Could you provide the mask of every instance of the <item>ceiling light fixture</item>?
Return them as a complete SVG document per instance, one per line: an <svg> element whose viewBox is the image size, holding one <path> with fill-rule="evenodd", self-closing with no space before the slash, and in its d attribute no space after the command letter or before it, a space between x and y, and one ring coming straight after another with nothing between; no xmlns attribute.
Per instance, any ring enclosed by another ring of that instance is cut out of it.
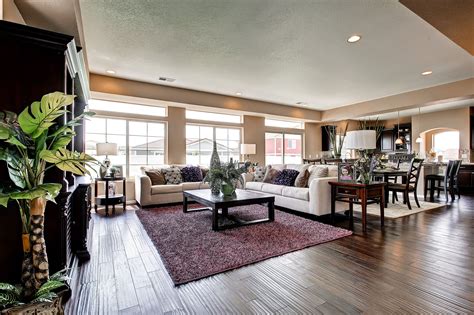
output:
<svg viewBox="0 0 474 315"><path fill-rule="evenodd" d="M117 73L113 70L106 70L106 73L110 74L114 74Z"/></svg>
<svg viewBox="0 0 474 315"><path fill-rule="evenodd" d="M399 110L398 113L398 129L397 127L398 131L398 136L395 142L396 145L402 145L403 143L403 139L400 138L400 119Z"/></svg>
<svg viewBox="0 0 474 315"><path fill-rule="evenodd" d="M358 42L361 38L361 36L359 35L354 35L350 36L347 40L347 42L352 43Z"/></svg>
<svg viewBox="0 0 474 315"><path fill-rule="evenodd" d="M299 101L301 102L296 102L296 105L304 106L308 106L308 103L304 102L303 102Z"/></svg>
<svg viewBox="0 0 474 315"><path fill-rule="evenodd" d="M430 75L434 72L430 70L428 71L422 72L421 75L426 76L426 75Z"/></svg>
<svg viewBox="0 0 474 315"><path fill-rule="evenodd" d="M422 143L423 141L421 137L421 135L420 135L416 138L415 142L418 143ZM421 109L419 106L418 110L419 108L418 117L418 124L420 120Z"/></svg>
<svg viewBox="0 0 474 315"><path fill-rule="evenodd" d="M242 92L237 92L235 93L237 96L241 96L242 94Z"/></svg>

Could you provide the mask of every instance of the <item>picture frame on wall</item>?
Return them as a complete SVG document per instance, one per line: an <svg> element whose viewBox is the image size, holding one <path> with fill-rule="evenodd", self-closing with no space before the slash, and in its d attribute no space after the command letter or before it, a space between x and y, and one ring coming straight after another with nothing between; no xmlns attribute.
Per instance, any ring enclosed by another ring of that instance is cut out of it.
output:
<svg viewBox="0 0 474 315"><path fill-rule="evenodd" d="M349 163L346 162L342 163L338 163L338 181L343 182L349 182L354 181L356 180L356 176L353 163Z"/></svg>

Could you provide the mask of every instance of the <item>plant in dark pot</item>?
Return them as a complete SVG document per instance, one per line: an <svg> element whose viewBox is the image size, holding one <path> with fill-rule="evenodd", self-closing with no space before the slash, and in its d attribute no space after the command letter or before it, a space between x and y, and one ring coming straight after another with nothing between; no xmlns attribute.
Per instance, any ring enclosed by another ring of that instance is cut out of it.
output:
<svg viewBox="0 0 474 315"><path fill-rule="evenodd" d="M248 166L246 165L239 168L235 162L231 159L229 163L222 163L217 166L211 167L204 180L209 182L212 187L214 182L218 182L220 185L220 190L224 196L230 196L234 194L236 187L239 182L243 185L244 184L243 179L241 175L246 172Z"/></svg>
<svg viewBox="0 0 474 315"><path fill-rule="evenodd" d="M50 277L48 260L44 235L44 218L47 201L53 202L62 189L62 183L44 183L45 173L53 167L80 175L88 174L87 166L100 163L87 154L65 149L74 136L73 127L78 125L80 120L94 113L85 113L59 127L54 121L67 113L67 107L73 102L74 96L57 92L43 95L41 101L34 102L17 116L14 112L0 112L0 160L5 162L9 173L10 183L0 183L0 205L4 207L13 206L13 202L18 205L22 226L23 259L22 266L21 284L17 286L0 282L0 307L3 313L62 313L61 296L69 290L64 272L59 273Z"/></svg>

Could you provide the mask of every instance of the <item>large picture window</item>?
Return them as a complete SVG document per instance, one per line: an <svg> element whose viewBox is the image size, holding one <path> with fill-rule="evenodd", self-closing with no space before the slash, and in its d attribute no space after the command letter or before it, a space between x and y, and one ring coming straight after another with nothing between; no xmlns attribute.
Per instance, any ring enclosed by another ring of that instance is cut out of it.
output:
<svg viewBox="0 0 474 315"><path fill-rule="evenodd" d="M228 162L231 158L236 161L238 161L240 156L240 152L239 148L241 136L241 130L238 128L229 128L200 125L186 124L186 164L192 164L209 165L213 147L213 141L215 140L217 144L217 150L221 161Z"/></svg>
<svg viewBox="0 0 474 315"><path fill-rule="evenodd" d="M267 132L265 135L265 164L300 164L302 161L302 156L303 152L302 145L302 134L279 133Z"/></svg>
<svg viewBox="0 0 474 315"><path fill-rule="evenodd" d="M445 131L443 132L435 133L432 138L434 151L439 155L443 156L443 161L453 160L459 158L460 139L460 135L459 131Z"/></svg>
<svg viewBox="0 0 474 315"><path fill-rule="evenodd" d="M86 153L96 157L99 161L103 161L105 157L96 155L96 144L105 142L118 143L118 155L109 157L112 164L122 166L124 175L129 176L140 174L140 166L164 164L165 148L165 123L148 122L110 118L100 118L94 117L86 121Z"/></svg>

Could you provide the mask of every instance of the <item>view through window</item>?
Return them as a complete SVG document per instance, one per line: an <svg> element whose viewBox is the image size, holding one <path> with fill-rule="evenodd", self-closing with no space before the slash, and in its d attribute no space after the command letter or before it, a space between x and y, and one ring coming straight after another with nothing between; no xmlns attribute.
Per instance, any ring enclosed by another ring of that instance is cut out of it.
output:
<svg viewBox="0 0 474 315"><path fill-rule="evenodd" d="M302 162L302 135L300 134L279 133L267 132L265 135L265 164L298 164Z"/></svg>
<svg viewBox="0 0 474 315"><path fill-rule="evenodd" d="M209 165L213 147L213 141L215 140L217 144L217 150L221 161L228 162L232 157L234 161L238 161L240 157L240 148L241 130L238 128L229 128L200 125L186 124L186 164L192 164Z"/></svg>
<svg viewBox="0 0 474 315"><path fill-rule="evenodd" d="M460 137L459 131L447 131L443 132L437 133L433 135L433 148L437 155L442 155L444 161L452 160L454 159L459 159Z"/></svg>
<svg viewBox="0 0 474 315"><path fill-rule="evenodd" d="M109 156L112 165L122 166L124 175L129 176L140 174L140 166L164 164L165 148L165 124L161 123L129 120L122 119L94 117L86 121L85 125L86 131L86 153L96 157L99 161L103 161L105 156L96 156L96 144L106 142L118 144L118 156Z"/></svg>

